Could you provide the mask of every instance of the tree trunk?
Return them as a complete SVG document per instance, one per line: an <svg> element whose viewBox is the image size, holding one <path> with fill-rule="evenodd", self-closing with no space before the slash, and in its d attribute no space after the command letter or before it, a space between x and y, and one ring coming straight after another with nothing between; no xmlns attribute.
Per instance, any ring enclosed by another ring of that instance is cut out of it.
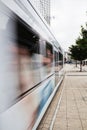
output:
<svg viewBox="0 0 87 130"><path fill-rule="evenodd" d="M76 61L76 68L77 66L77 59Z"/></svg>
<svg viewBox="0 0 87 130"><path fill-rule="evenodd" d="M80 61L80 72L82 72L82 61Z"/></svg>

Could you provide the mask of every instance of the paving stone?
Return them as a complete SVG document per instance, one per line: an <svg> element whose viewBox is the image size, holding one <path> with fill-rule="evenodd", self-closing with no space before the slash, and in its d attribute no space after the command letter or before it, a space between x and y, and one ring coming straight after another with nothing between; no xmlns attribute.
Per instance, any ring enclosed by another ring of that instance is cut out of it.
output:
<svg viewBox="0 0 87 130"><path fill-rule="evenodd" d="M86 70L86 72L79 72L79 68L76 68L75 65L66 65L64 68L66 73L65 80L64 78L64 83L60 86L64 87L63 95L61 101L59 108L57 112L55 120L53 126L53 130L87 130L87 69L87 65L84 69ZM42 127L42 130L49 130L50 124L53 118L53 115L55 111L59 97L58 93L57 93L54 98L54 99L48 109L49 111L47 114L49 114L48 115L44 123L44 127ZM49 108L50 108L51 108L50 111ZM40 130L39 128L38 130ZM48 122L50 123L47 123Z"/></svg>

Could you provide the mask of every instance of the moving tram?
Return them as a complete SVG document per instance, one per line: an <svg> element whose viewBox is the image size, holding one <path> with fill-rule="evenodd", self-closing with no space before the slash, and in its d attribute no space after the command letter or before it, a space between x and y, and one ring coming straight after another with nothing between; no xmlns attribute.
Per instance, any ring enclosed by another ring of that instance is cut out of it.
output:
<svg viewBox="0 0 87 130"><path fill-rule="evenodd" d="M58 89L59 86L63 79L63 51L46 22L34 8L31 3L27 0L0 0L0 19L1 17L0 24L0 129L3 130L36 130L38 125L40 122L46 110L55 94Z"/></svg>

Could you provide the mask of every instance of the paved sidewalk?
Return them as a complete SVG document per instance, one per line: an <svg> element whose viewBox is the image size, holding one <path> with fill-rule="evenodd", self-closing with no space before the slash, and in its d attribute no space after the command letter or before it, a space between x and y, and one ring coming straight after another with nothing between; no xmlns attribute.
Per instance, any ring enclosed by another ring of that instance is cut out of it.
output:
<svg viewBox="0 0 87 130"><path fill-rule="evenodd" d="M64 64L64 69L67 73L70 72L79 72L80 70L80 65L78 63L77 68L75 64L66 64L65 66ZM83 66L82 67L82 73L86 73L87 75L87 65Z"/></svg>
<svg viewBox="0 0 87 130"><path fill-rule="evenodd" d="M79 72L79 68L75 68L74 70L74 65L66 65L65 67L66 75L64 80L64 84L62 86L64 89L62 97L59 108L58 108L55 119L54 121L52 130L87 130L87 75L86 68L84 72ZM44 125L43 125L41 129L44 130L50 130L50 126L47 125L47 127L46 128L46 123L48 124L48 123L49 122L43 122ZM50 118L48 119L52 121L55 112L52 111L53 114L49 115ZM58 98L55 98L55 100L56 104L57 104L58 100ZM52 102L51 105L51 106L54 105ZM55 110L56 108L57 105L55 105ZM54 103L54 100L53 101Z"/></svg>

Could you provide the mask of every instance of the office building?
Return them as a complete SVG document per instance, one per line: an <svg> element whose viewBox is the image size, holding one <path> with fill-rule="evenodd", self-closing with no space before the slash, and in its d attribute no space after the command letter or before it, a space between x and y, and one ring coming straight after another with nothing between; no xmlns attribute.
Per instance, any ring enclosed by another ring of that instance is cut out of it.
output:
<svg viewBox="0 0 87 130"><path fill-rule="evenodd" d="M33 5L41 14L47 22L49 25L50 23L50 1L52 0L31 0L31 1Z"/></svg>

